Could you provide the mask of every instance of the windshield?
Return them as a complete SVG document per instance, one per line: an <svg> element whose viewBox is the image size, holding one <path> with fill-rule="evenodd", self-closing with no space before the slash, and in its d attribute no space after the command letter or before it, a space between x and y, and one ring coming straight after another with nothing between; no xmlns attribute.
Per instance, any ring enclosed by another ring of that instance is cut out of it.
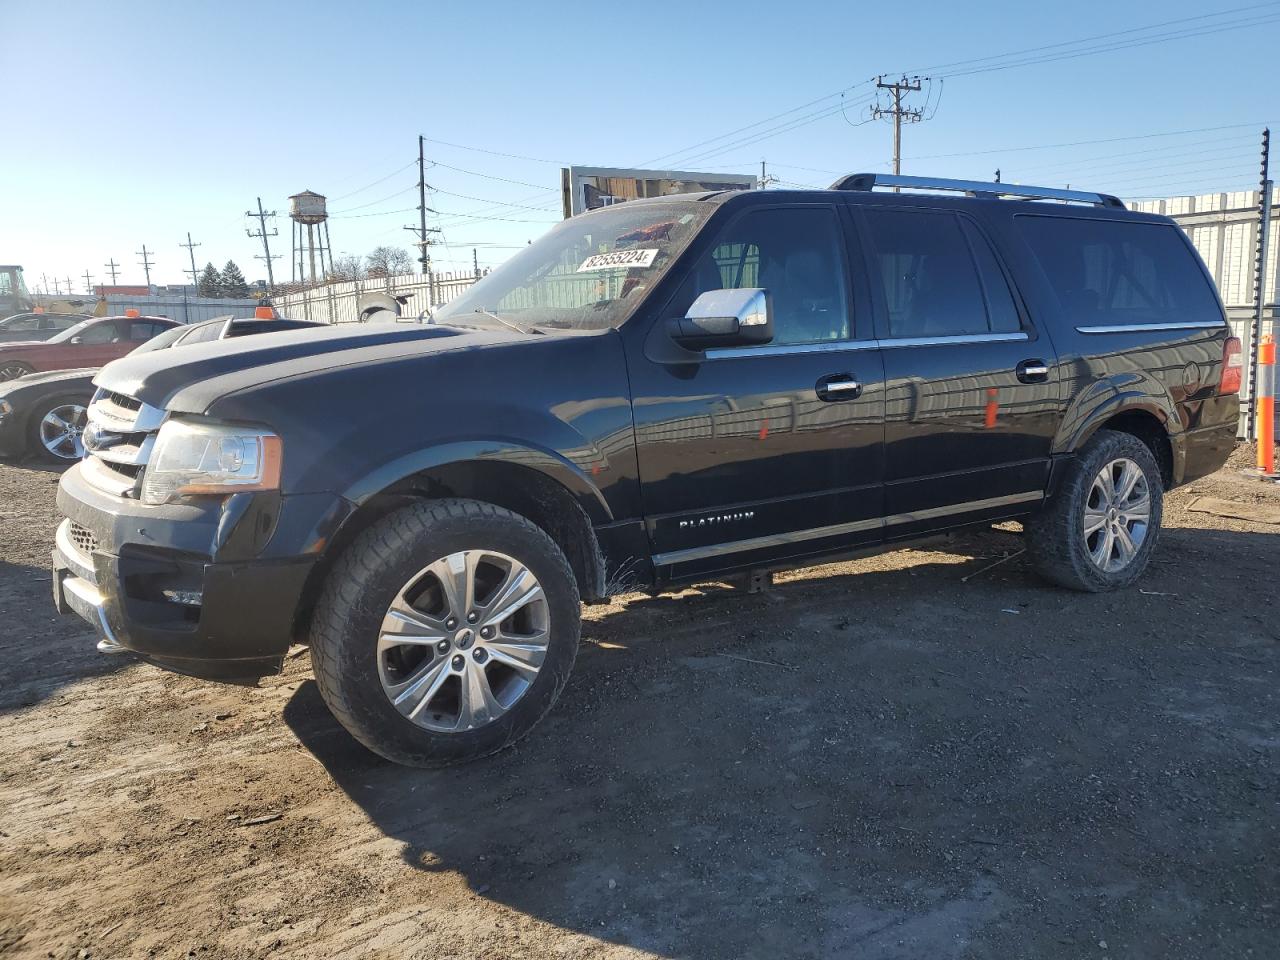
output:
<svg viewBox="0 0 1280 960"><path fill-rule="evenodd" d="M493 327L505 325L533 328L593 330L619 326L683 251L714 209L714 205L693 201L622 204L564 221L434 314L435 323Z"/></svg>

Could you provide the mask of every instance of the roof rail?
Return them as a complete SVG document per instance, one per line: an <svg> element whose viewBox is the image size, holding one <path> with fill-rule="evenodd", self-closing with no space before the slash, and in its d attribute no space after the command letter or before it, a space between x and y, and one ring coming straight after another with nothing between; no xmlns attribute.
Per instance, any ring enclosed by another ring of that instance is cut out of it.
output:
<svg viewBox="0 0 1280 960"><path fill-rule="evenodd" d="M969 196L991 198L1010 197L1033 200L1057 200L1124 209L1124 203L1115 196L1099 193L1002 183L871 173L857 173L840 178L829 188L835 190L870 191L877 187L895 187L962 192Z"/></svg>

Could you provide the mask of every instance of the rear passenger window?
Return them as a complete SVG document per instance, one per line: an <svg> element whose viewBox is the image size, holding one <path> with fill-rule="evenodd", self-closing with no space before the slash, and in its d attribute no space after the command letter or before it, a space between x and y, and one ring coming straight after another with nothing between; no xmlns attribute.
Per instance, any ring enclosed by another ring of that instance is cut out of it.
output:
<svg viewBox="0 0 1280 960"><path fill-rule="evenodd" d="M921 338L1013 332L1020 330L1020 321L1007 281L986 239L966 220L950 213L864 208L864 215L870 227L872 256L876 274L882 284L888 313L889 335L895 338Z"/></svg>
<svg viewBox="0 0 1280 960"><path fill-rule="evenodd" d="M1045 273L1069 322L1090 325L1123 325L1172 322L1203 322L1209 325L1222 323L1223 317L1210 283L1176 226L1122 221L1021 215L1016 220Z"/></svg>

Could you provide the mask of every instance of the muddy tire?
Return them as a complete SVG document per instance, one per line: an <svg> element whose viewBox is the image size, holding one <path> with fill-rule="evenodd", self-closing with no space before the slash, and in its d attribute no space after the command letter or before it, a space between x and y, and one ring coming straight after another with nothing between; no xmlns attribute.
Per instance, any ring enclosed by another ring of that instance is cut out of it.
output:
<svg viewBox="0 0 1280 960"><path fill-rule="evenodd" d="M1053 583L1079 591L1102 592L1130 586L1144 573L1157 542L1161 524L1163 491L1160 467L1148 446L1134 435L1101 429L1089 440L1070 467L1058 491L1041 512L1027 522L1026 533L1027 552L1038 574Z"/></svg>
<svg viewBox="0 0 1280 960"><path fill-rule="evenodd" d="M527 734L554 704L572 669L580 636L580 606L577 585L564 553L542 529L513 512L475 500L450 499L419 502L395 511L362 532L345 550L327 578L315 612L310 639L312 664L321 695L339 722L361 743L392 762L433 768L476 759L501 750Z"/></svg>

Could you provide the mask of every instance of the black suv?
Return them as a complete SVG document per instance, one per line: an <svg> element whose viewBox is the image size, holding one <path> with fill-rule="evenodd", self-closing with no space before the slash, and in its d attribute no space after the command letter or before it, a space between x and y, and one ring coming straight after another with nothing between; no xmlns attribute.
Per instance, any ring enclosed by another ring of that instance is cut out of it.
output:
<svg viewBox="0 0 1280 960"><path fill-rule="evenodd" d="M56 602L100 627L103 650L129 650L163 667L212 678L248 677L277 670L291 641L309 644L319 690L339 720L368 747L398 762L428 766L487 755L526 733L553 704L575 662L581 602L883 549L965 525L1022 519L1030 557L1050 581L1091 592L1130 585L1145 569L1158 538L1163 491L1221 467L1237 435L1240 354L1209 276L1185 235L1167 218L1130 212L1109 195L977 183L854 175L823 191L720 192L629 202L566 220L419 326L346 326L246 338L116 360L97 376L83 461L62 477L53 579Z"/></svg>

